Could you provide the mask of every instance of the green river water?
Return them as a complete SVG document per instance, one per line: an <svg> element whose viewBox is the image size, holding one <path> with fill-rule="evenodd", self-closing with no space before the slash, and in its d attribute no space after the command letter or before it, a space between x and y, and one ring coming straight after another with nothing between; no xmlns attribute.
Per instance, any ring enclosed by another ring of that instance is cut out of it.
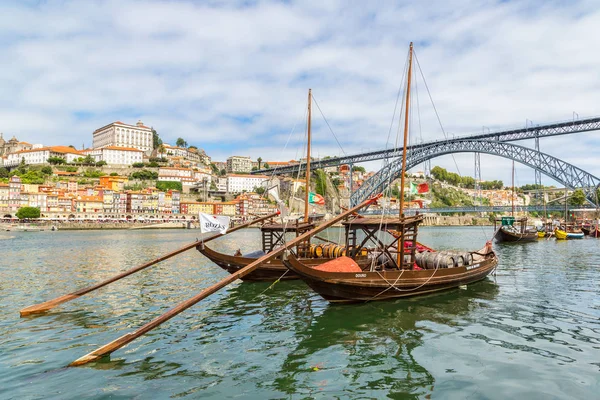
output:
<svg viewBox="0 0 600 400"><path fill-rule="evenodd" d="M109 360L76 368L65 368L68 363L138 327L227 275L194 250L190 251L61 306L42 316L19 318L19 309L84 287L193 241L200 232L192 230L148 231L0 232L0 399L167 399L171 398L328 399L436 398L447 399L600 399L600 238L571 241L540 240L530 244L494 245L500 259L497 274L469 287L426 297L352 305L330 305L301 282L280 282L269 289L270 283L234 283L113 354ZM420 229L420 241L438 249L480 249L492 232L490 227L446 228L427 227ZM239 247L245 252L258 248L259 230L247 229L212 242L216 250L233 252ZM333 229L327 234L337 238L340 230Z"/></svg>

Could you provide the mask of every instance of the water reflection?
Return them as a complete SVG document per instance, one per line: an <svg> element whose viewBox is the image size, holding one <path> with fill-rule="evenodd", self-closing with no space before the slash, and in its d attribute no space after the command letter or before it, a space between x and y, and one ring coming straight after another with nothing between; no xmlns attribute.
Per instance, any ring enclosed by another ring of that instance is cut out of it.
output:
<svg viewBox="0 0 600 400"><path fill-rule="evenodd" d="M497 286L488 280L471 286L466 290L455 291L413 300L401 300L390 302L379 302L347 306L325 305L306 328L295 332L296 336L302 338L288 354L273 384L280 391L289 395L301 393L310 396L323 392L332 396L350 392L354 396L396 397L419 398L431 392L435 379L417 360L413 353L416 348L427 345L423 337L428 330L424 322L433 322L451 329L460 329L456 324L458 316L469 313L474 307L478 307L480 300L493 300L498 291Z"/></svg>

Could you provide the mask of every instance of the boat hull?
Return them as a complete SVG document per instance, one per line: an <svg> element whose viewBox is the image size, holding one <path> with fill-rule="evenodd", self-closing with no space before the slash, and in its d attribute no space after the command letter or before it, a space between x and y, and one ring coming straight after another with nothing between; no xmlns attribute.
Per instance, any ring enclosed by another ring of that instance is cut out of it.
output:
<svg viewBox="0 0 600 400"><path fill-rule="evenodd" d="M285 266L280 258L277 258L267 262L248 274L239 279L246 281L265 281L288 280L300 279L300 277ZM205 245L198 245L197 250L217 265L232 275L256 260L256 258L252 258L240 256L234 256L220 253L211 249ZM327 258L302 258L301 260L308 265L313 266L320 265L332 260ZM364 265L370 260L366 259L358 263Z"/></svg>
<svg viewBox="0 0 600 400"><path fill-rule="evenodd" d="M298 275L316 292L328 301L336 303L363 302L408 297L438 292L455 288L482 280L496 268L498 260L495 254L491 252L482 259L474 261L473 265L431 270L398 270L366 272L331 272L316 270L306 265L292 255L288 256L284 261L285 265Z"/></svg>
<svg viewBox="0 0 600 400"><path fill-rule="evenodd" d="M578 239L583 239L585 234L581 233L577 233L567 232L559 229L555 229L554 233L557 239L559 240Z"/></svg>
<svg viewBox="0 0 600 400"><path fill-rule="evenodd" d="M513 232L500 228L496 233L495 238L497 242L530 242L538 240L538 232L526 232L522 233L518 232Z"/></svg>

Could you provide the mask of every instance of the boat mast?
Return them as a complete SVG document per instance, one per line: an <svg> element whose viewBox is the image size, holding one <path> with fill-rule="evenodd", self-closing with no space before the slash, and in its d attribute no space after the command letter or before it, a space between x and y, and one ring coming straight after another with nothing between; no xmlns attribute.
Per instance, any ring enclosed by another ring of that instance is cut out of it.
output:
<svg viewBox="0 0 600 400"><path fill-rule="evenodd" d="M311 89L309 89L308 94L308 106L307 129L308 142L307 145L307 155L305 175L306 175L305 192L305 203L304 222L307 223L309 214L309 199L310 177L310 167L311 155L310 157L311 141Z"/></svg>
<svg viewBox="0 0 600 400"><path fill-rule="evenodd" d="M403 154L402 169L400 190L399 217L403 217L404 199L404 190L406 167L406 157L408 137L409 117L410 88L411 84L412 66L413 44L411 41L409 51L409 58L408 73L406 95L405 117L404 132Z"/></svg>
<svg viewBox="0 0 600 400"><path fill-rule="evenodd" d="M409 59L407 83L405 113L404 135L403 150L403 158L401 174L401 181L399 197L400 197L399 208L399 220L401 220L403 216L404 200L404 191L406 167L406 157L408 136L409 118L410 87L411 82L412 68L413 43L411 41L409 49ZM396 263L399 269L403 269L404 245L404 230L402 236L398 242L397 257Z"/></svg>

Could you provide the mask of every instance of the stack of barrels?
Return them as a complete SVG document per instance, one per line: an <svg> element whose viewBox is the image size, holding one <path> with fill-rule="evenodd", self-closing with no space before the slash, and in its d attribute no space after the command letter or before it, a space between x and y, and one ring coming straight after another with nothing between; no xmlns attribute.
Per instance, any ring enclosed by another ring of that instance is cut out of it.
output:
<svg viewBox="0 0 600 400"><path fill-rule="evenodd" d="M415 254L415 261L420 268L426 269L447 268L467 266L471 265L473 262L472 254L467 252L456 252L448 251L432 252L427 251Z"/></svg>
<svg viewBox="0 0 600 400"><path fill-rule="evenodd" d="M345 246L341 246L333 243L327 243L325 244L311 244L309 251L309 257L314 258L324 258L331 259L336 258L347 255L347 251ZM366 248L362 248L360 254L366 256L367 252Z"/></svg>

